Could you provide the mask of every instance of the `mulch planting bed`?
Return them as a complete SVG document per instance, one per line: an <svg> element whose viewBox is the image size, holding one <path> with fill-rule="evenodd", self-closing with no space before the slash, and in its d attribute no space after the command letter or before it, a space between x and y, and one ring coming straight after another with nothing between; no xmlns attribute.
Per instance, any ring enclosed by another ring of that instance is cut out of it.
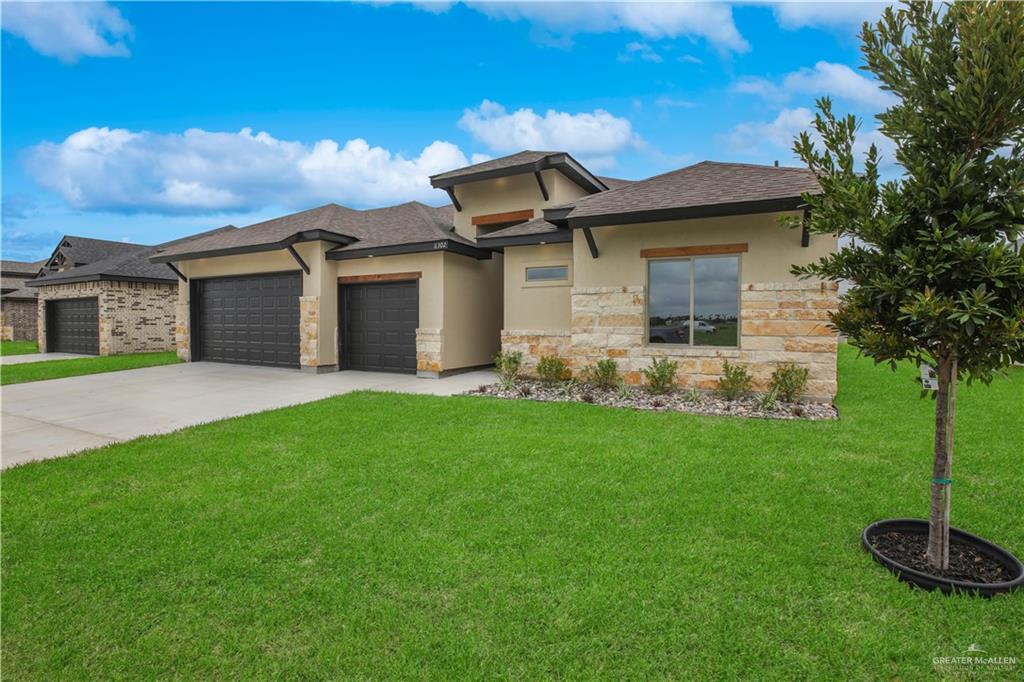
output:
<svg viewBox="0 0 1024 682"><path fill-rule="evenodd" d="M897 531L891 531L876 536L872 542L872 546L887 558L917 571L941 578L978 583L998 583L1010 579L1006 567L1001 563L980 553L974 548L951 540L950 549L950 564L948 570L940 570L930 566L926 560L927 544L927 535Z"/></svg>
<svg viewBox="0 0 1024 682"><path fill-rule="evenodd" d="M507 389L496 383L482 386L467 393L509 399L525 399L546 402L580 402L613 407L709 415L790 420L794 419L829 420L838 418L838 413L833 405L817 403L788 403L779 401L772 406L766 406L758 396L748 396L735 400L728 400L709 394L680 391L664 394L654 394L640 387L606 389L578 382L568 382L550 385L534 380L524 379L518 381L515 387Z"/></svg>

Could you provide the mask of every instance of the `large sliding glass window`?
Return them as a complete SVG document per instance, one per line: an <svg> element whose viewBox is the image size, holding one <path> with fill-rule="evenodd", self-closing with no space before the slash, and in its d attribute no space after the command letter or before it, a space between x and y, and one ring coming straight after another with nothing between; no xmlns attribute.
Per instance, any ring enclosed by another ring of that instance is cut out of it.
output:
<svg viewBox="0 0 1024 682"><path fill-rule="evenodd" d="M702 346L737 347L739 319L739 258L735 256L711 257L649 261L649 287L648 320L650 342Z"/></svg>

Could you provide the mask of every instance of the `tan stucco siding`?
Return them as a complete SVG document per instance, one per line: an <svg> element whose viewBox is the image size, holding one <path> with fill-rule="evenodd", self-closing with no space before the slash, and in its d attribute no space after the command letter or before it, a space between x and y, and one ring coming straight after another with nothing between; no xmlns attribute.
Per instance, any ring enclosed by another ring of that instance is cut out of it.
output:
<svg viewBox="0 0 1024 682"><path fill-rule="evenodd" d="M809 247L800 247L801 233L778 225L778 213L772 213L647 224L600 227L591 229L600 254L596 260L591 257L581 230L574 230L575 287L627 286L646 286L646 260L640 257L640 249L747 243L748 251L741 256L741 282L789 282L797 280L790 272L791 265L812 262L836 249L837 241L833 235L812 235Z"/></svg>
<svg viewBox="0 0 1024 682"><path fill-rule="evenodd" d="M504 330L568 330L571 324L572 313L570 296L573 279L573 245L569 243L511 247L505 248L504 273L505 306L503 326ZM564 283L526 283L526 268L540 265L567 265L569 269L569 280Z"/></svg>
<svg viewBox="0 0 1024 682"><path fill-rule="evenodd" d="M541 172L549 193L549 199L545 201L533 173L467 183L455 187L455 191L463 210L455 213L454 222L456 230L460 235L475 239L477 235L477 229L472 223L472 217L477 216L532 209L535 217L539 217L544 208L550 208L577 198L585 193L581 188L556 170L550 169Z"/></svg>
<svg viewBox="0 0 1024 682"><path fill-rule="evenodd" d="M442 353L442 365L445 370L449 370L491 364L500 347L500 334L502 319L502 256L496 253L491 259L481 260L453 254L444 254L444 319Z"/></svg>

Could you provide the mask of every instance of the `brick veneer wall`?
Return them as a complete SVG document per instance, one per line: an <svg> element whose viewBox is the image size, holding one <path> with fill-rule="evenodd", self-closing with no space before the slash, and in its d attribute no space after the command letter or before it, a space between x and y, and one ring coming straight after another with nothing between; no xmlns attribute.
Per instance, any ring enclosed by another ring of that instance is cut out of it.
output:
<svg viewBox="0 0 1024 682"><path fill-rule="evenodd" d="M99 355L113 355L126 353L167 351L175 350L175 307L177 299L177 284L109 281L95 281L38 287L37 324L40 352L46 352L46 326L45 303L50 300L98 297Z"/></svg>
<svg viewBox="0 0 1024 682"><path fill-rule="evenodd" d="M33 299L4 299L0 305L0 326L2 330L3 340L24 341L32 341L37 339L36 309L38 304Z"/></svg>
<svg viewBox="0 0 1024 682"><path fill-rule="evenodd" d="M572 288L572 326L570 331L536 331L504 330L502 336L502 349L522 351L527 372L532 373L540 356L557 355L566 359L574 371L604 358L614 358L626 382L638 385L642 380L641 369L648 367L654 358L670 357L678 363L678 381L681 386L709 390L715 388L726 360L745 364L754 377L754 390L764 391L775 368L781 363L790 362L809 368L808 398L830 402L836 393L836 362L837 336L828 326L828 312L837 307L837 286L833 283L786 282L782 283L746 283L741 286L740 304L741 326L740 348L689 347L647 343L645 319L645 289L641 286Z"/></svg>

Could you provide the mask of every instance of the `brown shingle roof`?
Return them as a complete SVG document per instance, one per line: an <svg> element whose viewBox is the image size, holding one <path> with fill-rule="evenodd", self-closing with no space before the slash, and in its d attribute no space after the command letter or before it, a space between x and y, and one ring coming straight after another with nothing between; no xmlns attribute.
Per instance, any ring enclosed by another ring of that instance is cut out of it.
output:
<svg viewBox="0 0 1024 682"><path fill-rule="evenodd" d="M557 151L532 151L528 150L431 176L431 186L448 190L458 184L513 175L537 172L553 167L581 187L590 192L600 192L608 187L568 153Z"/></svg>
<svg viewBox="0 0 1024 682"><path fill-rule="evenodd" d="M153 256L160 262L172 261L179 257L233 250L240 252L270 247L283 248L282 243L302 233L313 232L312 238L336 242L343 248L350 244L352 250L382 246L418 243L444 239L473 244L452 232L452 206L432 207L416 202L408 202L397 206L366 210L356 210L335 204L331 204L284 216L245 227L219 233L160 248Z"/></svg>
<svg viewBox="0 0 1024 682"><path fill-rule="evenodd" d="M445 172L432 176L430 180L446 180L474 174L517 167L526 164L532 164L544 158L563 153L552 151L523 151L510 155L497 158Z"/></svg>
<svg viewBox="0 0 1024 682"><path fill-rule="evenodd" d="M485 243L489 240L501 239L531 235L541 235L558 231L560 228L556 225L542 218L535 218L531 220L494 231L478 237L478 241Z"/></svg>
<svg viewBox="0 0 1024 682"><path fill-rule="evenodd" d="M607 218L618 215L628 219L640 214L671 210L725 205L799 198L802 193L819 191L820 187L812 171L808 169L704 161L697 164L576 200L567 216L570 222L595 222L580 220L597 217Z"/></svg>

